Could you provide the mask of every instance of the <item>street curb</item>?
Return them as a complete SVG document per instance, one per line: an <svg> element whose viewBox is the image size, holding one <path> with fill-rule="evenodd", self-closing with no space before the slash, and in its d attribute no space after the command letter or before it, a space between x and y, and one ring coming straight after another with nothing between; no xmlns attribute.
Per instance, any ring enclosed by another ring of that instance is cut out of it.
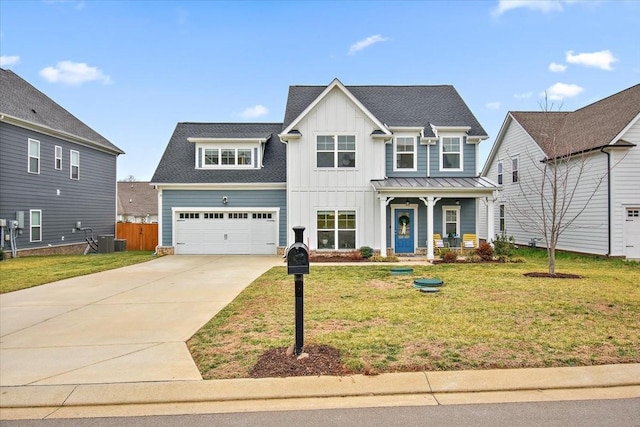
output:
<svg viewBox="0 0 640 427"><path fill-rule="evenodd" d="M332 377L328 376L249 379L131 383L86 384L78 385L6 386L0 387L0 408L55 408L70 407L215 402L344 397L442 394L569 389L583 389L640 386L640 364L625 364L582 367L507 369L491 370L395 373L372 376L356 375L345 377Z"/></svg>

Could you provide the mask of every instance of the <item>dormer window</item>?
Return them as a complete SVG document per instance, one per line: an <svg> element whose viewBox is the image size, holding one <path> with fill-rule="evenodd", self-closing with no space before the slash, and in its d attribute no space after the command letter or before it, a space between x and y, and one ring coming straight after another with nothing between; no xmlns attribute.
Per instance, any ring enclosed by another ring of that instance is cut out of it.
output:
<svg viewBox="0 0 640 427"><path fill-rule="evenodd" d="M211 167L231 167L235 166L242 167L253 167L254 163L253 160L252 149L246 148L203 148L201 151L203 156L202 161L202 167L206 168Z"/></svg>

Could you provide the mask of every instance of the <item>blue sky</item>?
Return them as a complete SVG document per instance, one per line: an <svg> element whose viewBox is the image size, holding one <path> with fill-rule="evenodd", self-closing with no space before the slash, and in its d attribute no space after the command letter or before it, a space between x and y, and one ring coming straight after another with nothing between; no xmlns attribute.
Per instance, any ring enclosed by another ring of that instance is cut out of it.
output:
<svg viewBox="0 0 640 427"><path fill-rule="evenodd" d="M46 0L40 1L0 0L0 66L14 71L127 153L118 158L118 179L132 175L139 181L150 179L178 121L209 122L282 122L289 85L327 85L336 76L346 85L454 85L490 136L481 145L481 163L485 160L508 110L540 111L545 90L555 109L575 110L640 82L640 1L513 0L493 1L309 1L259 2Z"/></svg>

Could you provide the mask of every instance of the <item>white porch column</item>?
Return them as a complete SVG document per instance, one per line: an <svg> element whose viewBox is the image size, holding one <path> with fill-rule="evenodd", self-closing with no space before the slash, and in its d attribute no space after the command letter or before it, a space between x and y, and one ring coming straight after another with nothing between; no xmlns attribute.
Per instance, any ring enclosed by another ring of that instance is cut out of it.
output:
<svg viewBox="0 0 640 427"><path fill-rule="evenodd" d="M495 229L494 206L494 196L487 197L487 222L488 220L487 229L487 240L493 247L493 238L495 235Z"/></svg>
<svg viewBox="0 0 640 427"><path fill-rule="evenodd" d="M387 235L386 231L387 227L386 220L386 215L387 197L380 196L379 199L380 223L380 254L383 258L387 256Z"/></svg>
<svg viewBox="0 0 640 427"><path fill-rule="evenodd" d="M427 200L427 258L430 262L434 260L434 247L433 234L434 230L433 219L434 218L433 214L435 201L435 197L428 197Z"/></svg>

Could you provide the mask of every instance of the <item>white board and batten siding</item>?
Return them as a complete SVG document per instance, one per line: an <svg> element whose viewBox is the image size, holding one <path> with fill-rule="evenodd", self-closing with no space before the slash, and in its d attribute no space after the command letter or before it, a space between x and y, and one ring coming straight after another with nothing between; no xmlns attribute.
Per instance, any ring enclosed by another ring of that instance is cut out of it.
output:
<svg viewBox="0 0 640 427"><path fill-rule="evenodd" d="M384 142L371 139L371 133L376 129L369 118L338 88L334 88L301 120L297 128L303 136L298 140L288 142L287 163L288 176L296 178L288 180L287 199L290 225L302 225L306 227L305 242L309 244L311 249L317 249L317 218L316 213L320 210L352 210L356 212L356 248L365 245L379 248L379 204L369 180L383 178L385 167L385 149ZM356 135L356 168L316 168L316 136L325 134L344 135ZM293 232L289 230L289 244L293 242Z"/></svg>

